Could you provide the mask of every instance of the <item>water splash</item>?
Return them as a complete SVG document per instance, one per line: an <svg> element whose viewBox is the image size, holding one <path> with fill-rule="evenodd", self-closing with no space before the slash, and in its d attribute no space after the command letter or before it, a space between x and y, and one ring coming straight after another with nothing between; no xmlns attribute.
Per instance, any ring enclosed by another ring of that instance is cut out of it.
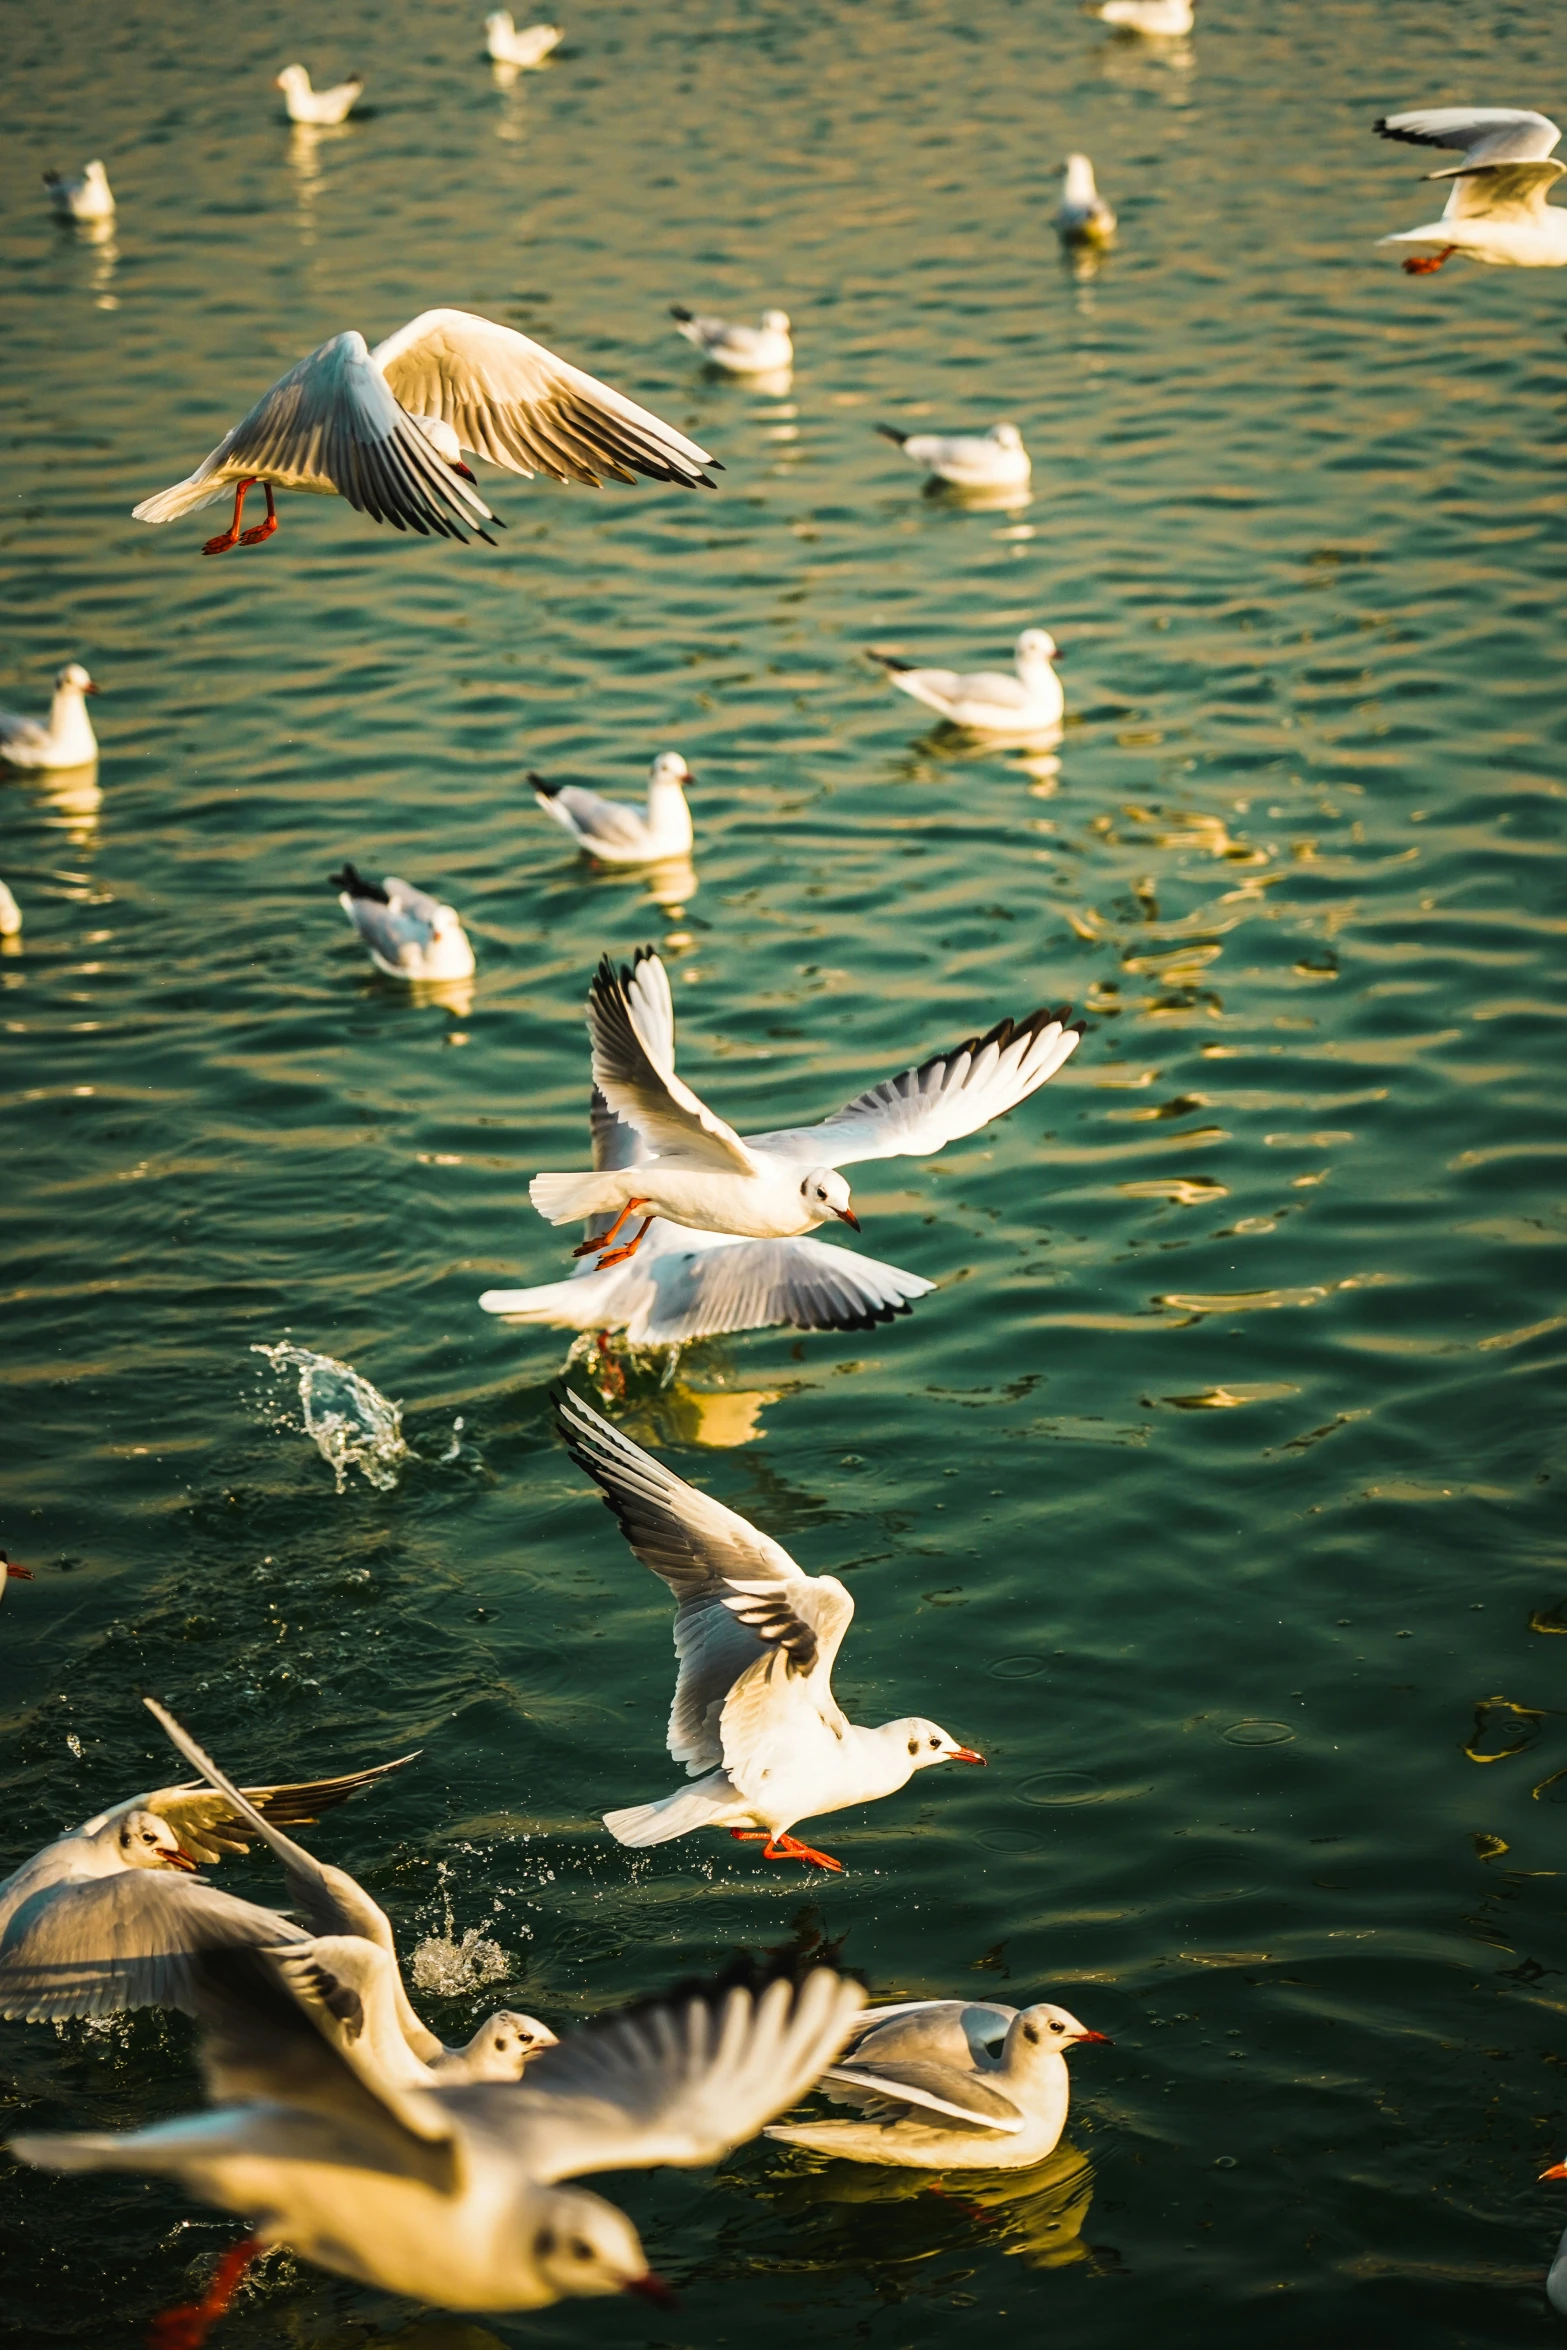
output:
<svg viewBox="0 0 1567 2350"><path fill-rule="evenodd" d="M401 1405L384 1397L348 1364L285 1341L274 1345L254 1344L250 1350L266 1358L276 1370L296 1369L306 1429L334 1472L338 1494L346 1491L348 1469L356 1466L369 1484L386 1491L396 1486L401 1465L413 1457L401 1434Z"/></svg>
<svg viewBox="0 0 1567 2350"><path fill-rule="evenodd" d="M444 1932L428 1937L416 1947L410 1964L415 1988L438 1996L451 1997L471 1992L484 1984L508 1978L517 1970L513 1958L478 1927L471 1927L458 1939L446 1867L442 1864L440 1872L444 1914Z"/></svg>

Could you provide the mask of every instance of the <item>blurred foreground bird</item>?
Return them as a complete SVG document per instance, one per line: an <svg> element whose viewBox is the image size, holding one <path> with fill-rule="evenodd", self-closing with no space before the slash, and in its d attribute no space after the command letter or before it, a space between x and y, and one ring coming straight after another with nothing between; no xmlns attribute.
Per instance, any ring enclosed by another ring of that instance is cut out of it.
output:
<svg viewBox="0 0 1567 2350"><path fill-rule="evenodd" d="M284 68L276 77L274 86L284 92L287 114L292 123L322 127L336 126L345 121L363 92L364 82L357 74L342 84L320 91L313 90L308 70L301 64L295 63Z"/></svg>
<svg viewBox="0 0 1567 2350"><path fill-rule="evenodd" d="M469 977L475 970L474 952L456 910L390 874L378 884L361 876L349 861L340 872L329 877L329 885L337 890L343 911L364 942L376 967L388 976L406 980L451 980Z"/></svg>
<svg viewBox="0 0 1567 2350"><path fill-rule="evenodd" d="M1381 136L1402 143L1461 151L1461 161L1425 175L1429 180L1452 182L1446 205L1439 221L1379 239L1380 246L1408 251L1402 267L1407 275L1433 274L1456 254L1490 266L1549 267L1567 265L1567 209L1548 205L1548 192L1567 167L1553 153L1562 133L1542 113L1504 108L1449 107L1418 110L1379 119L1374 127Z"/></svg>
<svg viewBox="0 0 1567 2350"><path fill-rule="evenodd" d="M102 160L96 159L88 162L81 173L72 175L49 170L42 175L49 193L51 208L56 218L90 222L111 219L117 210Z"/></svg>
<svg viewBox="0 0 1567 2350"><path fill-rule="evenodd" d="M48 722L0 711L0 761L19 769L34 770L82 767L96 761L100 752L83 697L97 695L100 690L81 663L71 662L59 670Z"/></svg>
<svg viewBox="0 0 1567 2350"><path fill-rule="evenodd" d="M10 938L20 936L23 926L21 911L11 890L4 882L0 880L0 938Z"/></svg>

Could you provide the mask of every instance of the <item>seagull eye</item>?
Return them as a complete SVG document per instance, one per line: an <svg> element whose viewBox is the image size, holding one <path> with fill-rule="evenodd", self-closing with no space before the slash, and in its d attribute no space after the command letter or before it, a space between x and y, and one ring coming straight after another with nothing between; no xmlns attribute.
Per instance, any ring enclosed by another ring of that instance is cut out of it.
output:
<svg viewBox="0 0 1567 2350"><path fill-rule="evenodd" d="M1059 2034L1063 2032L1064 2028L1063 2024L1059 2021L1052 2021L1050 2028L1053 2032Z"/></svg>
<svg viewBox="0 0 1567 2350"><path fill-rule="evenodd" d="M579 2238L573 2240L570 2249L573 2258L579 2261L589 2261L593 2256L591 2246L585 2241Z"/></svg>
<svg viewBox="0 0 1567 2350"><path fill-rule="evenodd" d="M932 1750L938 1749L940 1742L938 1739L933 1737L928 1742Z"/></svg>

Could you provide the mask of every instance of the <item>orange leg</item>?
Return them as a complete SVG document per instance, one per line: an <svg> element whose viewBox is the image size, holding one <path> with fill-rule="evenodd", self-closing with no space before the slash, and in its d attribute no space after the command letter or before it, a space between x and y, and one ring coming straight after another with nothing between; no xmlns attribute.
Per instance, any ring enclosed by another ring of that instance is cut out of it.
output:
<svg viewBox="0 0 1567 2350"><path fill-rule="evenodd" d="M731 1836L740 1841L764 1841L763 1859L797 1859L836 1873L843 1873L843 1864L834 1858L803 1843L786 1833L773 1835L763 1831L731 1829Z"/></svg>
<svg viewBox="0 0 1567 2350"><path fill-rule="evenodd" d="M602 1270L625 1261L634 1255L655 1217L649 1214L644 1219L631 1240L601 1258L595 1270ZM637 1207L643 1202L636 1202Z"/></svg>
<svg viewBox="0 0 1567 2350"><path fill-rule="evenodd" d="M631 1215L646 1205L645 1199L631 1198L625 1205L619 1215L606 1231L590 1239L584 1240L572 1252L575 1259L595 1254L611 1242Z"/></svg>
<svg viewBox="0 0 1567 2350"><path fill-rule="evenodd" d="M228 550L237 544L256 544L271 536L277 528L275 501L271 485L263 483L267 506L267 517L264 523L242 533L240 527L245 499L249 489L257 485L257 477L247 477L236 483L234 512L229 529L206 542L202 550L205 555L214 555Z"/></svg>
<svg viewBox="0 0 1567 2350"><path fill-rule="evenodd" d="M1457 250L1453 245L1436 254L1411 256L1405 259L1402 265L1404 273L1413 276L1434 273L1444 266Z"/></svg>
<svg viewBox="0 0 1567 2350"><path fill-rule="evenodd" d="M278 527L273 489L269 483L262 483L267 507L267 514L264 522L241 533L239 544L249 546L261 543L274 534Z"/></svg>
<svg viewBox="0 0 1567 2350"><path fill-rule="evenodd" d="M257 2239L246 2238L225 2252L208 2290L200 2302L175 2307L156 2315L146 2336L147 2350L200 2350L210 2328L225 2314L233 2299L246 2267L265 2249Z"/></svg>

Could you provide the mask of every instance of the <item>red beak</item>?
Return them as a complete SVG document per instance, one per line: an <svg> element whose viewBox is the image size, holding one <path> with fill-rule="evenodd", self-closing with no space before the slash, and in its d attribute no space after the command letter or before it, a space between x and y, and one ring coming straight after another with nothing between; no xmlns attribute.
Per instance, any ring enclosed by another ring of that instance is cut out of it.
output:
<svg viewBox="0 0 1567 2350"><path fill-rule="evenodd" d="M3 1565L4 1573L7 1578L26 1580L33 1579L32 1571L10 1560L0 1553L0 1565Z"/></svg>
<svg viewBox="0 0 1567 2350"><path fill-rule="evenodd" d="M1557 2179L1567 2179L1567 2160L1551 2166L1539 2175L1540 2180Z"/></svg>
<svg viewBox="0 0 1567 2350"><path fill-rule="evenodd" d="M980 1752L964 1747L959 1747L954 1749L949 1759L979 1766L986 1767L986 1759Z"/></svg>
<svg viewBox="0 0 1567 2350"><path fill-rule="evenodd" d="M182 1850L166 1851L162 1856L163 1864L168 1867L186 1873L197 1873L199 1864Z"/></svg>
<svg viewBox="0 0 1567 2350"><path fill-rule="evenodd" d="M644 2299L663 2309L676 2309L679 2305L678 2296L670 2286L655 2273L650 2270L642 2276L629 2281L623 2289L628 2293Z"/></svg>
<svg viewBox="0 0 1567 2350"><path fill-rule="evenodd" d="M90 680L81 690L87 695L98 696L101 692L101 688L95 683Z"/></svg>
<svg viewBox="0 0 1567 2350"><path fill-rule="evenodd" d="M1114 2045L1112 2037L1101 2032L1095 2031L1085 2031L1077 2036L1076 2045L1091 2044Z"/></svg>
<svg viewBox="0 0 1567 2350"><path fill-rule="evenodd" d="M857 1232L860 1232L862 1228L859 1220L852 1210L833 1210L836 1216Z"/></svg>

